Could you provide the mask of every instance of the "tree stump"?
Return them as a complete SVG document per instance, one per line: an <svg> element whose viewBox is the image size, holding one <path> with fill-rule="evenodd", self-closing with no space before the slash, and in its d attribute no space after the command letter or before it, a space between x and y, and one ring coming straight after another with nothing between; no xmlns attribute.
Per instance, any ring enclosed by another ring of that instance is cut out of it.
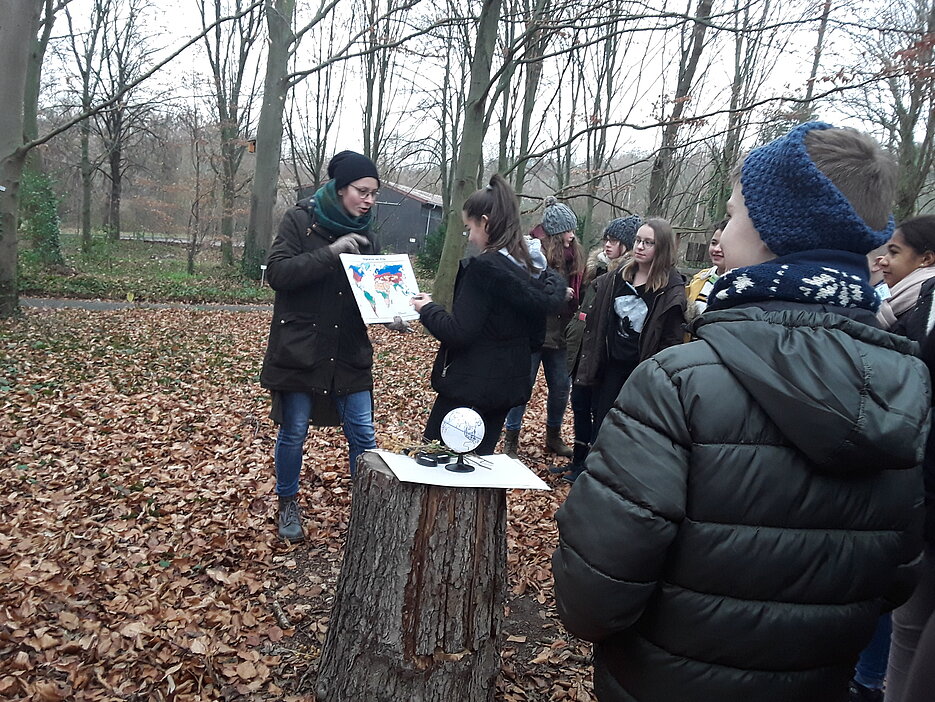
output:
<svg viewBox="0 0 935 702"><path fill-rule="evenodd" d="M360 459L356 473L348 535L333 610L320 662L316 693L320 702L368 701L451 702L492 700L500 663L501 632L506 585L505 491L500 489L446 488L398 481L379 456L366 452Z"/></svg>

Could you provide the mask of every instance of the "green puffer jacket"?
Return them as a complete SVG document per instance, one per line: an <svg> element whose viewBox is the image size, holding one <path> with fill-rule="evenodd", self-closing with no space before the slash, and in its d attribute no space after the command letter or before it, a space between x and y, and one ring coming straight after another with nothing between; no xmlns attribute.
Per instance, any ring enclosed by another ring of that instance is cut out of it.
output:
<svg viewBox="0 0 935 702"><path fill-rule="evenodd" d="M930 410L930 380L912 342L813 305L785 304L769 311L750 306L706 313L692 325L697 342L664 350L637 367L602 426L583 473L557 514L560 538L552 563L559 613L569 632L595 643L595 690L601 702L845 702L856 659L872 634L880 613L906 600L914 582L914 562L921 550L922 494L921 464Z"/></svg>

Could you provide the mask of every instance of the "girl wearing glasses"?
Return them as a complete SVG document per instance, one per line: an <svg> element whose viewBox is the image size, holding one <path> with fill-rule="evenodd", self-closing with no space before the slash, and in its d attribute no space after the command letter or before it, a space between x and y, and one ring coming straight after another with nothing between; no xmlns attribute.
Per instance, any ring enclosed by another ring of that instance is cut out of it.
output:
<svg viewBox="0 0 935 702"><path fill-rule="evenodd" d="M560 309L566 302L566 281L548 268L536 242L533 252L521 231L517 199L511 187L499 174L495 174L487 186L471 195L463 205L462 216L470 242L482 252L478 256L462 260L456 280L451 313L431 300L431 296L422 293L412 301L423 325L441 342L431 374L432 386L438 394L424 431L424 436L428 441L440 439L441 421L451 409L465 406L473 408L485 421L485 437L476 451L480 455L493 453L508 411L513 407L527 402L531 394L530 371L532 355L543 343L547 313Z"/></svg>
<svg viewBox="0 0 935 702"><path fill-rule="evenodd" d="M271 287L276 291L268 345L260 378L262 386L273 393L273 418L280 426L274 454L279 502L278 529L280 537L294 543L305 540L297 498L304 446L310 423L321 426L342 424L349 446L350 469L353 474L359 454L376 447L372 411L372 346L339 257L341 253L379 254L379 247L370 230L372 208L380 181L376 165L365 155L344 151L334 156L328 166L329 181L308 200L303 200L285 213L267 260L267 275Z"/></svg>
<svg viewBox="0 0 935 702"><path fill-rule="evenodd" d="M684 280L676 268L677 240L670 224L664 219L650 218L637 230L631 259L617 273L603 276L596 281L596 292L592 312L588 314L575 381L579 385L594 386L594 425L598 428L615 401L625 381L639 363L663 349L682 342L686 302Z"/></svg>

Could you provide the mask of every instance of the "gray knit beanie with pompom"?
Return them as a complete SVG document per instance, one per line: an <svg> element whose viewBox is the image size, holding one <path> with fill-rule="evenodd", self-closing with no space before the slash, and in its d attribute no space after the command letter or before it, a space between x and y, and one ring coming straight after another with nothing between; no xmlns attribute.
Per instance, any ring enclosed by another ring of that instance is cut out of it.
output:
<svg viewBox="0 0 935 702"><path fill-rule="evenodd" d="M569 231L577 231L577 218L573 211L567 205L560 203L554 196L550 196L545 199L545 208L542 220L542 226L548 236L554 236Z"/></svg>

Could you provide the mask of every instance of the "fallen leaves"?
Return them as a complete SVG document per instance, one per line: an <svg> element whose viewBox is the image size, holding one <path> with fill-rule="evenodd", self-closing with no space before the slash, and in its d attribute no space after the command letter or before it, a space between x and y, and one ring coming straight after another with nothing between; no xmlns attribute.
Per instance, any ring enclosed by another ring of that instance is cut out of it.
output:
<svg viewBox="0 0 935 702"><path fill-rule="evenodd" d="M302 479L307 545L289 548L275 539L272 455L276 429L268 419L268 395L257 385L269 314L167 310L32 310L21 320L0 322L0 541L0 698L15 700L105 700L125 698L162 700L299 699L304 676L287 672L282 658L289 655L293 671L312 666L328 627L328 602L339 565L350 505L346 444L339 428L311 431ZM564 641L557 647L549 558L556 541L553 515L567 490L551 475L555 492L512 491L509 496L508 545L511 593L533 601L539 613L507 620L511 632L498 699L590 699L586 656ZM375 326L376 422L379 443L390 450L417 443L434 396L427 381L437 344L423 333L401 335ZM544 392L536 391L527 413L522 458L544 476ZM313 548L327 568L311 572L305 554ZM296 638L309 640L302 654Z"/></svg>

